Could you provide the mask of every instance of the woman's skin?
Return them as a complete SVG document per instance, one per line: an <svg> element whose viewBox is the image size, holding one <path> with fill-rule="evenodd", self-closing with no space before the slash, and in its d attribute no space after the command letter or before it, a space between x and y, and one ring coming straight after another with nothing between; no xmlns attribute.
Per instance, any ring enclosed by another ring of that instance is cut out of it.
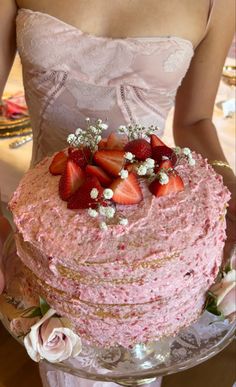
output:
<svg viewBox="0 0 236 387"><path fill-rule="evenodd" d="M227 161L220 145L212 119L215 99L225 60L233 38L235 22L235 5L234 0L216 0L207 32L206 27L209 4L209 0L144 0L72 0L68 1L60 0L51 1L45 0L1 0L0 5L0 98L3 92L14 58L16 49L15 34L15 20L18 8L28 8L34 11L44 12L78 28L84 32L99 36L104 36L116 38L142 36L159 36L174 35L190 40L195 48L195 53L187 73L177 93L173 126L173 132L176 145L187 146L200 153L210 161L215 160ZM236 181L233 171L228 168L215 167L216 171L223 176L224 182L228 187L232 194L228 210L228 216L226 253L227 257L236 239ZM9 225L4 218L0 216L0 240L4 240L9 230Z"/></svg>

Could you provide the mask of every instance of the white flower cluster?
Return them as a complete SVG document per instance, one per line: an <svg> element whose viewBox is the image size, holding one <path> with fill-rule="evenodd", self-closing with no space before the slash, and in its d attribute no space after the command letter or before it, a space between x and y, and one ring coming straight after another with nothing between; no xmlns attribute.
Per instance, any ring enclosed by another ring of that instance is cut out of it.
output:
<svg viewBox="0 0 236 387"><path fill-rule="evenodd" d="M119 172L119 174L121 178L121 179L125 179L128 178L128 171L124 169L120 169L122 170Z"/></svg>
<svg viewBox="0 0 236 387"><path fill-rule="evenodd" d="M161 185L164 185L168 183L169 182L169 178L167 173L163 172L159 172L158 175L158 179Z"/></svg>
<svg viewBox="0 0 236 387"><path fill-rule="evenodd" d="M105 206L106 205L100 205L98 201L96 209L90 208L88 210L88 214L90 217L95 218L99 216L103 216L109 219L113 218L115 214L116 210L114 206L109 205ZM105 201L110 200L113 196L113 190L109 188L105 188L103 192L103 197ZM90 197L94 200L98 198L99 193L97 189L98 188L93 188L90 193ZM100 229L103 230L107 230L107 225L105 221L100 222Z"/></svg>
<svg viewBox="0 0 236 387"><path fill-rule="evenodd" d="M137 168L137 174L140 176L146 176L144 175L152 176L154 173L155 160L151 158L147 158L144 162L140 163L138 167Z"/></svg>
<svg viewBox="0 0 236 387"><path fill-rule="evenodd" d="M126 126L122 125L118 128L119 133L127 135L128 139L131 140L147 137L153 134L159 130L159 128L155 126L155 127L152 125L148 127L147 128L141 125L136 124L134 125L130 125Z"/></svg>
<svg viewBox="0 0 236 387"><path fill-rule="evenodd" d="M180 160L181 158L182 157L187 158L188 162L190 166L194 166L196 163L195 159L192 157L192 153L190 149L187 147L182 148L182 149L178 146L174 148L173 149L173 150L179 158Z"/></svg>
<svg viewBox="0 0 236 387"><path fill-rule="evenodd" d="M135 155L130 152L126 152L124 156L126 160L127 160L131 162L133 162L135 158Z"/></svg>
<svg viewBox="0 0 236 387"><path fill-rule="evenodd" d="M98 144L102 138L101 134L105 130L107 130L108 126L108 125L104 123L99 119L92 125L89 118L86 119L87 126L88 127L84 130L80 128L76 129L75 133L73 134L69 134L67 138L67 141L71 146L76 147L84 146L89 147L94 152L97 148Z"/></svg>

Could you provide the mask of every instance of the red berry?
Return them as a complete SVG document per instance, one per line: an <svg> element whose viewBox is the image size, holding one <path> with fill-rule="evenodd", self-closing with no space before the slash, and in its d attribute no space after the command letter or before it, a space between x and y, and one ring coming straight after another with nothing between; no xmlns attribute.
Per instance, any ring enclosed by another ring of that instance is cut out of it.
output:
<svg viewBox="0 0 236 387"><path fill-rule="evenodd" d="M159 166L164 160L163 161L163 156L168 158L172 163L174 166L177 160L177 157L174 151L170 148L166 146L157 146L153 148L152 152L152 156L153 158L157 163Z"/></svg>
<svg viewBox="0 0 236 387"><path fill-rule="evenodd" d="M49 168L50 173L54 175L61 175L63 172L65 168L67 160L67 155L62 151L61 151L54 156L50 165Z"/></svg>
<svg viewBox="0 0 236 387"><path fill-rule="evenodd" d="M94 157L93 159L95 163L108 173L114 176L118 176L124 164L124 156L125 152L120 150L100 150L96 152L95 151Z"/></svg>
<svg viewBox="0 0 236 387"><path fill-rule="evenodd" d="M130 152L135 155L135 156L138 160L143 161L147 158L151 157L152 153L152 149L150 144L147 140L143 139L136 139L127 143L124 149L125 149L126 152Z"/></svg>
<svg viewBox="0 0 236 387"><path fill-rule="evenodd" d="M126 179L117 178L111 185L110 187L113 191L113 195L112 200L117 203L120 204L130 205L139 203L143 198L142 192L137 178L135 174L131 173L130 173Z"/></svg>
<svg viewBox="0 0 236 387"><path fill-rule="evenodd" d="M68 152L69 154L69 158L71 159L78 164L81 168L85 168L86 166L89 162L91 154L91 150L89 148L86 147L82 148L77 148L71 149L70 147Z"/></svg>
<svg viewBox="0 0 236 387"><path fill-rule="evenodd" d="M157 146L164 146L165 144L161 141L159 137L154 134L152 134L151 136L150 134L151 143L151 147L153 148Z"/></svg>
<svg viewBox="0 0 236 387"><path fill-rule="evenodd" d="M93 176L87 176L85 181L83 185L71 196L68 202L67 207L70 209L83 209L91 207L94 208L96 207L98 202L101 198L102 197L103 189L97 177ZM95 199L91 198L91 192L94 187L98 190L98 197Z"/></svg>
<svg viewBox="0 0 236 387"><path fill-rule="evenodd" d="M149 186L149 189L152 194L158 197L163 196L169 195L170 194L179 192L184 190L184 185L182 180L180 176L174 173L168 175L170 181L166 184L160 184L160 183L157 179L152 182Z"/></svg>
<svg viewBox="0 0 236 387"><path fill-rule="evenodd" d="M96 176L101 184L106 187L107 186L109 186L112 182L112 180L110 176L100 167L88 164L85 169L87 175Z"/></svg>
<svg viewBox="0 0 236 387"><path fill-rule="evenodd" d="M107 149L123 150L125 146L127 143L128 139L126 136L122 135L123 136L117 134L113 132L111 132L107 139Z"/></svg>
<svg viewBox="0 0 236 387"><path fill-rule="evenodd" d="M59 193L62 200L68 200L71 195L82 185L85 179L85 174L83 170L72 160L69 159L66 164L65 170L64 171L60 179L59 184Z"/></svg>
<svg viewBox="0 0 236 387"><path fill-rule="evenodd" d="M159 166L155 167L155 173L158 173L160 169L171 169L169 168L173 169L173 165L171 161L168 159L169 160L165 160L161 162Z"/></svg>

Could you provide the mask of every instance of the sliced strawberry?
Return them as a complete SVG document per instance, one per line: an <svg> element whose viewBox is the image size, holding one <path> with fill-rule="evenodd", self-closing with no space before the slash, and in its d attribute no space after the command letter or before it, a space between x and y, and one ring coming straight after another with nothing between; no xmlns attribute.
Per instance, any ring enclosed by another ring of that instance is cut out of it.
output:
<svg viewBox="0 0 236 387"><path fill-rule="evenodd" d="M71 149L67 152L69 153L69 158L73 160L76 163L82 168L85 168L88 163L90 159L91 154L91 150L87 147L82 147L84 148L73 148L75 149L68 148Z"/></svg>
<svg viewBox="0 0 236 387"><path fill-rule="evenodd" d="M158 164L159 165L163 162L161 161L166 161L162 158L168 157L168 159L173 163L171 164L175 165L177 158L175 152L170 148L164 145L165 146L157 146L153 148L152 152L152 156L153 158Z"/></svg>
<svg viewBox="0 0 236 387"><path fill-rule="evenodd" d="M49 170L51 174L56 175L61 175L63 172L65 168L67 160L67 158L66 154L62 151L58 153L57 153L54 157L49 167Z"/></svg>
<svg viewBox="0 0 236 387"><path fill-rule="evenodd" d="M71 209L83 209L91 207L93 208L97 206L97 204L101 197L103 192L103 189L97 177L93 176L87 176L85 181L83 185L71 196L68 202L67 207ZM94 187L98 190L98 197L95 199L91 198L91 192Z"/></svg>
<svg viewBox="0 0 236 387"><path fill-rule="evenodd" d="M147 140L143 139L136 139L131 141L126 144L125 149L126 152L130 152L135 155L135 157L139 160L143 161L147 158L151 157L152 153L152 149L150 144Z"/></svg>
<svg viewBox="0 0 236 387"><path fill-rule="evenodd" d="M123 150L128 141L128 140L127 136L122 135L117 135L116 133L112 132L111 132L107 139L107 149Z"/></svg>
<svg viewBox="0 0 236 387"><path fill-rule="evenodd" d="M59 184L59 192L61 199L67 201L72 194L84 183L85 177L85 173L74 161L69 159L66 164L65 170L64 171L60 179Z"/></svg>
<svg viewBox="0 0 236 387"><path fill-rule="evenodd" d="M151 143L151 147L153 148L157 146L164 146L165 144L161 141L159 137L154 134L152 134L151 136L150 134Z"/></svg>
<svg viewBox="0 0 236 387"><path fill-rule="evenodd" d="M111 178L102 168L98 166L90 165L88 164L85 169L87 175L94 176L96 176L101 184L106 187L107 186L108 186L112 183L112 179Z"/></svg>
<svg viewBox="0 0 236 387"><path fill-rule="evenodd" d="M107 138L102 138L98 144L98 148L99 150L102 149L106 149L107 147Z"/></svg>
<svg viewBox="0 0 236 387"><path fill-rule="evenodd" d="M110 187L113 191L113 195L112 200L117 203L120 204L128 205L135 204L139 203L143 198L142 192L137 178L135 174L134 173L130 173L126 179L117 178L111 185Z"/></svg>
<svg viewBox="0 0 236 387"><path fill-rule="evenodd" d="M184 185L182 180L180 176L174 173L169 175L169 182L166 184L160 184L160 183L157 179L152 182L149 186L149 189L152 194L158 197L163 196L169 195L170 194L179 192L184 190Z"/></svg>
<svg viewBox="0 0 236 387"><path fill-rule="evenodd" d="M164 160L161 162L159 168L158 166L158 170L163 169L168 169L172 168L173 170L173 165L171 161L168 159L169 160ZM156 173L156 170L155 171Z"/></svg>
<svg viewBox="0 0 236 387"><path fill-rule="evenodd" d="M124 164L124 156L125 152L120 150L100 150L94 153L94 162L103 169L110 174L114 176L118 176L120 171L122 168Z"/></svg>

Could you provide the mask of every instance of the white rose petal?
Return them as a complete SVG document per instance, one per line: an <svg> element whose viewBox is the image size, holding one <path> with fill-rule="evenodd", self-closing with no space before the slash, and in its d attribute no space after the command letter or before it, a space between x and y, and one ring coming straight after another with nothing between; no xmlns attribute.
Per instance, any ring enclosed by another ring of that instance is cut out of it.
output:
<svg viewBox="0 0 236 387"><path fill-rule="evenodd" d="M112 189L107 188L107 189L104 190L103 194L104 198L109 200L110 199L113 197L113 193Z"/></svg>
<svg viewBox="0 0 236 387"><path fill-rule="evenodd" d="M77 356L82 351L82 346L80 337L67 327L63 326L63 320L56 317L52 317L56 312L51 308L43 317L41 320L31 327L29 334L24 339L24 344L29 355L36 363L42 359L45 359L53 363L62 361L68 358Z"/></svg>
<svg viewBox="0 0 236 387"><path fill-rule="evenodd" d="M95 188L93 188L90 193L90 197L93 199L96 199L98 197L98 193L99 193L97 189Z"/></svg>

